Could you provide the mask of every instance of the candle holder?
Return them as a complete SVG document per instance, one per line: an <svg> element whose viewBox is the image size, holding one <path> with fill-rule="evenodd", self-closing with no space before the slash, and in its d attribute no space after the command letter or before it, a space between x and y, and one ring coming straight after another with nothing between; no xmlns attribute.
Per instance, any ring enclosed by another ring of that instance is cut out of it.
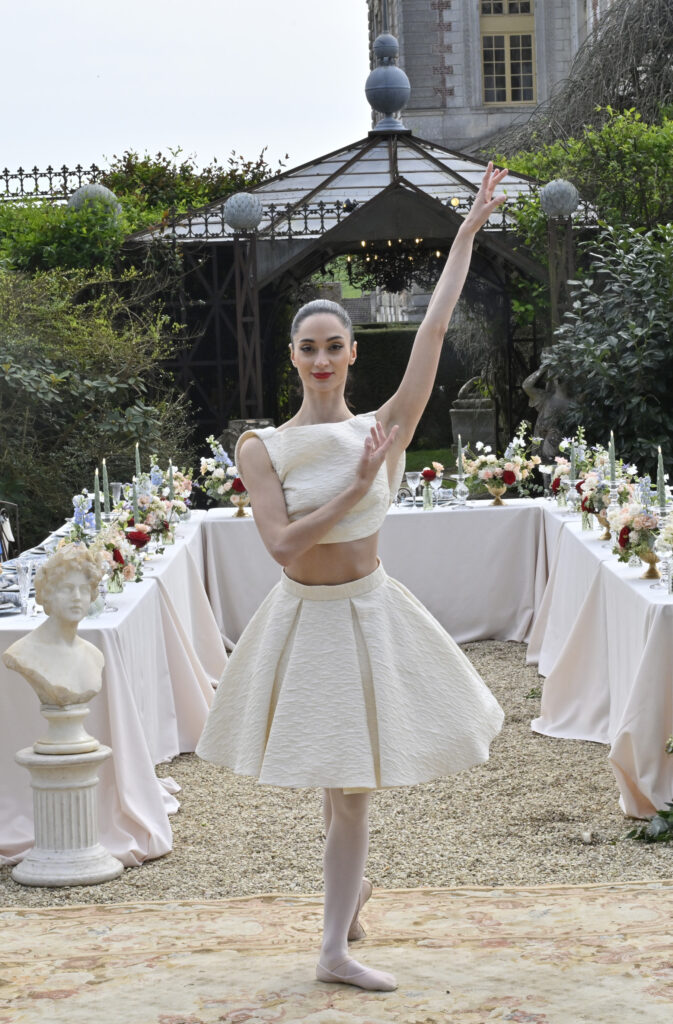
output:
<svg viewBox="0 0 673 1024"><path fill-rule="evenodd" d="M619 493L617 485L616 482L611 482L609 490L610 501L607 510L608 520L611 514L619 510L619 502L618 497Z"/></svg>
<svg viewBox="0 0 673 1024"><path fill-rule="evenodd" d="M452 479L456 480L456 484L453 491L455 504L454 507L461 510L467 508L467 501L469 494L469 490L465 483L464 484L465 477L464 473L451 474Z"/></svg>
<svg viewBox="0 0 673 1024"><path fill-rule="evenodd" d="M570 478L568 484L566 498L567 506L566 515L576 515L581 501L581 498L577 488L578 479Z"/></svg>

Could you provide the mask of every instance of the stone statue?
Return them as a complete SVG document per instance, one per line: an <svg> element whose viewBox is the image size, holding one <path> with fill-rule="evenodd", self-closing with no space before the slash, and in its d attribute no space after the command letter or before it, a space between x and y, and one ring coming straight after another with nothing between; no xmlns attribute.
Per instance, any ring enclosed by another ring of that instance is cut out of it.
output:
<svg viewBox="0 0 673 1024"><path fill-rule="evenodd" d="M86 703L101 690L104 656L95 646L77 635L78 622L85 616L92 601L96 598L102 573L92 554L82 545L70 544L56 551L38 570L35 577L36 601L42 605L49 618L10 646L2 655L5 665L23 675L38 696L42 705L61 707Z"/></svg>
<svg viewBox="0 0 673 1024"><path fill-rule="evenodd" d="M533 429L534 435L543 438L541 453L543 460L553 459L559 452L559 444L566 432L563 427L564 416L570 401L562 388L556 381L542 382L547 369L541 366L524 380L522 386L529 399L530 405L539 411Z"/></svg>

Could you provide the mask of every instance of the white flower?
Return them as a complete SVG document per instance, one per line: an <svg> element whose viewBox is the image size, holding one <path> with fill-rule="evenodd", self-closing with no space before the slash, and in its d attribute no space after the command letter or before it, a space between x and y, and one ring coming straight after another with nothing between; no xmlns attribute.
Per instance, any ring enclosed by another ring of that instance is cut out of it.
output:
<svg viewBox="0 0 673 1024"><path fill-rule="evenodd" d="M484 447L484 451L485 453L489 453L492 451L492 447L489 445L488 445Z"/></svg>
<svg viewBox="0 0 673 1024"><path fill-rule="evenodd" d="M480 441L478 441L475 446L477 451L481 451L484 447L484 443Z"/></svg>
<svg viewBox="0 0 673 1024"><path fill-rule="evenodd" d="M495 454L491 454L486 457L486 462L490 464L495 463L497 460Z"/></svg>
<svg viewBox="0 0 673 1024"><path fill-rule="evenodd" d="M225 471L223 467L217 467L213 472L213 477L216 479L225 479Z"/></svg>
<svg viewBox="0 0 673 1024"><path fill-rule="evenodd" d="M216 488L218 494L224 494L227 488L223 485L221 485Z"/></svg>
<svg viewBox="0 0 673 1024"><path fill-rule="evenodd" d="M237 468L235 466L231 466L226 469L226 476L231 479L237 478L238 474Z"/></svg>

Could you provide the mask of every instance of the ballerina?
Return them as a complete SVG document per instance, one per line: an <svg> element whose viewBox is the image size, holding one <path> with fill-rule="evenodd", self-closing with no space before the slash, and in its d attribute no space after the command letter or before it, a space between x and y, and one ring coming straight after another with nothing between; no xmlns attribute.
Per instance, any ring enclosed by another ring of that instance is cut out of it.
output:
<svg viewBox="0 0 673 1024"><path fill-rule="evenodd" d="M349 315L338 304L320 299L303 306L293 320L289 352L304 391L298 414L280 427L246 431L237 442L235 460L248 490L262 541L283 570L279 581L251 619L230 658L196 751L198 756L275 786L322 786L326 839L324 855L324 931L316 975L320 981L345 983L372 990L393 990L397 983L392 974L363 965L349 955L348 943L363 936L358 914L372 889L363 876L368 849L368 806L373 790L426 782L487 761L489 745L501 727L504 714L474 668L442 626L400 583L388 577L377 555L378 533L404 470L404 454L431 394L446 330L468 272L474 236L506 197L493 194L507 172L489 164L470 212L464 218L415 339L405 373L396 393L375 412L352 416L343 393L349 369L358 356ZM432 651L433 677L405 672L400 666L420 663Z"/></svg>

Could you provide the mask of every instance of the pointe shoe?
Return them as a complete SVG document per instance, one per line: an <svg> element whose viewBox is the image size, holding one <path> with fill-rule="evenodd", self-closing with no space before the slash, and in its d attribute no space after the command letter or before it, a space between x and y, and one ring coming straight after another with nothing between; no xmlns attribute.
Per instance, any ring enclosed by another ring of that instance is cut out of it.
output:
<svg viewBox="0 0 673 1024"><path fill-rule="evenodd" d="M366 933L358 918L360 912L362 908L372 895L373 888L372 884L367 878L363 878L360 894L357 907L348 931L347 939L349 942L361 940L365 937Z"/></svg>
<svg viewBox="0 0 673 1024"><path fill-rule="evenodd" d="M394 976L385 972L376 971L365 967L354 960L347 959L330 971L319 962L316 967L316 977L318 981L347 984L373 991L393 991L398 987ZM351 969L346 971L342 969L351 965Z"/></svg>

